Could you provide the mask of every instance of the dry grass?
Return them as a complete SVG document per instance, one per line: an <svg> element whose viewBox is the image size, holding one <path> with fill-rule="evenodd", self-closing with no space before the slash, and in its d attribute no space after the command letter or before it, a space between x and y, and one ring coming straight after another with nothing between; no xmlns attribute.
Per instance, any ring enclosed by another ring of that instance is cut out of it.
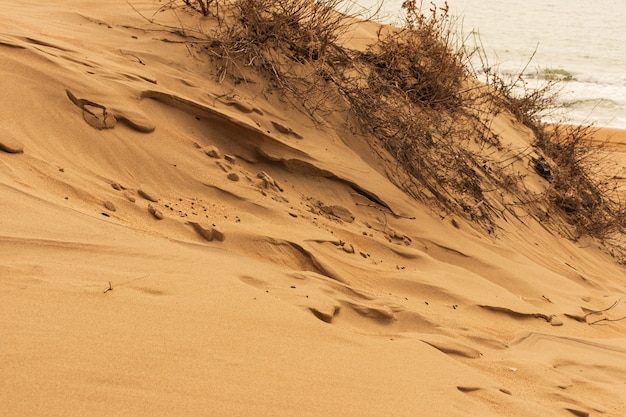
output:
<svg viewBox="0 0 626 417"><path fill-rule="evenodd" d="M460 214L480 224L491 233L495 229L494 208L483 191L514 184L511 175L504 170L486 168L486 157L481 152L473 151L469 143L479 143L482 149L499 145L497 138L492 134L483 116L489 112L484 105L493 97L493 90L473 87L474 82L466 64L467 57L461 40L454 34L452 22L447 5L441 8L432 5L424 12L422 2L408 1L404 3L406 19L404 27L396 31L379 32L378 41L363 54L353 53L348 66L333 79L350 104L350 108L360 127L368 131L392 157L396 164L396 170L390 177L397 185L415 198L431 206L444 216L450 213Z"/></svg>
<svg viewBox="0 0 626 417"><path fill-rule="evenodd" d="M313 115L324 108L329 92L324 90L323 86L335 60L344 53L337 40L356 22L355 18L364 17L369 11L351 11L359 9L348 0L211 0L194 2L185 0L187 7L208 17L203 25L203 33L207 41L202 45L218 68L218 77L220 81L228 77L238 82L247 80L248 71L253 70L269 79L271 87L276 89L295 105Z"/></svg>
<svg viewBox="0 0 626 417"><path fill-rule="evenodd" d="M351 14L342 0L184 0L185 7L206 17L201 34L203 48L216 63L219 78L245 79L246 70L267 76L271 85L310 114L348 108L355 122L353 126L369 138L371 148L391 156L389 177L397 186L443 215L457 213L477 222L490 232L495 231L496 217L504 217L504 212L517 217L531 216L553 222L564 219L577 230L575 236L585 234L604 239L624 231L626 202L615 195L612 184L598 182L593 171L598 162L588 139L594 133L592 128L562 126L548 132L539 117L554 107L558 92L558 80L548 80L541 88L530 88L522 76L505 77L487 62L479 40L473 44L457 35L456 23L450 15L448 6L425 5L421 0L406 0L403 6L405 21L401 28L379 32L377 41L365 52L356 52L337 43L361 15ZM536 133L535 149L521 150L502 160L497 160L503 149L498 137L491 128L493 117L506 110ZM522 174L512 166L516 162L529 161L529 153L545 155L553 170L546 195L531 195L525 187ZM481 59L480 71L473 67L475 53ZM546 205L550 206L549 217L541 215ZM475 81L479 71L486 83Z"/></svg>
<svg viewBox="0 0 626 417"><path fill-rule="evenodd" d="M422 3L418 3L414 0L404 2L405 20L404 28L398 31L387 32L383 35L379 32L378 42L364 58L368 60L372 67L387 84L395 86L405 93L408 99L415 103L433 108L452 108L460 104L460 92L468 74L464 62L464 52L458 46L447 4L441 9L433 5L424 13Z"/></svg>
<svg viewBox="0 0 626 417"><path fill-rule="evenodd" d="M552 176L551 185L547 193L547 198L564 216L567 221L574 226L579 235L588 235L602 239L609 239L616 234L623 233L626 229L626 202L618 191L618 182L602 180L601 166L603 166L602 145L591 143L596 129L592 126L575 126L562 124L544 128L538 136L536 146L541 149L552 162L551 167Z"/></svg>

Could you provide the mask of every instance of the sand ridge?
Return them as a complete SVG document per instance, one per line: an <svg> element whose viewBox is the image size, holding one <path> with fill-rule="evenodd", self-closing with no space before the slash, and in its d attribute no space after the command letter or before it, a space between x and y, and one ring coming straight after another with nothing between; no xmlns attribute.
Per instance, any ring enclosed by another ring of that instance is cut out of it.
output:
<svg viewBox="0 0 626 417"><path fill-rule="evenodd" d="M393 187L374 151L354 146L361 138L330 123L317 125L279 99L259 94L256 84L244 89L215 81L205 73L207 63L186 48L181 37L150 25L123 1L94 4L65 0L52 4L0 5L0 86L5 97L0 104L0 192L3 200L0 222L0 333L4 335L0 350L0 414L5 415L313 415L577 416L625 414L626 304L626 271L592 241L572 242L549 231L534 219L501 218L501 231L490 236L458 216L441 216ZM512 148L523 147L527 131L502 117L496 126ZM368 23L355 32L357 42L376 33ZM156 4L141 0L132 5L150 16ZM529 188L546 186L528 169ZM161 20L176 26L175 15L163 13Z"/></svg>

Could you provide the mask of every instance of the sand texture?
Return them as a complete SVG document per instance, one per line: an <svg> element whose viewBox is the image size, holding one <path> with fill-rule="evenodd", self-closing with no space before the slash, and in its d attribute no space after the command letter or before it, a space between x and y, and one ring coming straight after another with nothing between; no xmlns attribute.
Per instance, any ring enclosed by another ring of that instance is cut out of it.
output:
<svg viewBox="0 0 626 417"><path fill-rule="evenodd" d="M567 240L532 219L501 218L497 234L484 233L460 216L442 216L393 187L377 157L348 130L316 124L278 97L258 94L260 79L246 88L207 75L207 62L186 47L181 36L154 28L123 0L96 2L64 0L0 3L0 416L29 416L622 416L626 415L626 318L626 269L590 239ZM614 176L626 176L626 135L616 130L611 137ZM512 125L502 136L511 143L529 140L527 130ZM132 0L135 8L151 16L161 3ZM355 44L376 33L375 24L361 26ZM541 179L528 167L528 176L541 185Z"/></svg>

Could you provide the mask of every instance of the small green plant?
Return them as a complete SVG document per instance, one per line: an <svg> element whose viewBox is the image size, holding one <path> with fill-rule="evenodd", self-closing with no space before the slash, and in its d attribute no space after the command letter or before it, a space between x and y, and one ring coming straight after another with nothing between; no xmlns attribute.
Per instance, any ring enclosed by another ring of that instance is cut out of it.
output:
<svg viewBox="0 0 626 417"><path fill-rule="evenodd" d="M572 74L566 70L562 69L551 69L547 68L540 72L544 79L553 80L566 81L570 81L574 80L573 74Z"/></svg>

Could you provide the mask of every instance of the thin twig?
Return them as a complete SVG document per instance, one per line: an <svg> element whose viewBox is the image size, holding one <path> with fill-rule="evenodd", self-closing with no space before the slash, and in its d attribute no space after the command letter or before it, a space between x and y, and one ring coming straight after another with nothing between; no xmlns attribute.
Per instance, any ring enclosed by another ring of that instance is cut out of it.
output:
<svg viewBox="0 0 626 417"><path fill-rule="evenodd" d="M615 322L620 321L626 319L626 316L623 317L618 319L615 319L603 318L593 322L590 322L589 325L593 325L603 321L610 322Z"/></svg>
<svg viewBox="0 0 626 417"><path fill-rule="evenodd" d="M122 283L116 284L118 286L123 286L129 283L143 279L149 276L151 274L146 274L146 275L138 277ZM109 282L109 287L104 290L103 293L106 293L113 290L112 282L110 280Z"/></svg>
<svg viewBox="0 0 626 417"><path fill-rule="evenodd" d="M617 305L621 300L621 298L616 301L609 307L601 310L593 311L588 312L584 317L586 318L587 317L591 315L599 314L610 310L617 306Z"/></svg>

